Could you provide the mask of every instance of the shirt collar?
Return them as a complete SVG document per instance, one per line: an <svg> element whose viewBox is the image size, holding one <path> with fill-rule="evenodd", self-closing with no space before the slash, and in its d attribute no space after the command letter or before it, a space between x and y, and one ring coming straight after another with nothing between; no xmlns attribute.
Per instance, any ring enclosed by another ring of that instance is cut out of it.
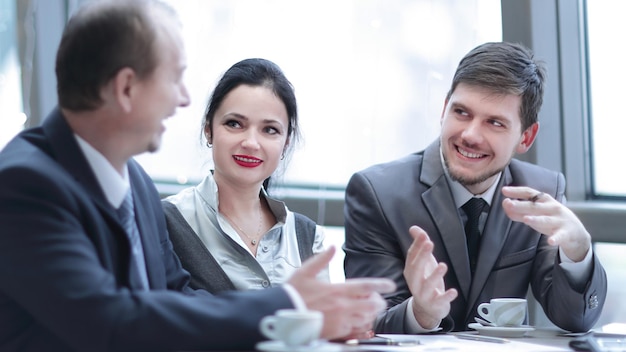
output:
<svg viewBox="0 0 626 352"><path fill-rule="evenodd" d="M467 201L473 197L478 197L483 198L490 207L498 184L502 175L502 172L499 173L497 177L493 183L486 191L481 194L474 194L470 192L467 188L458 182L452 179L446 166L444 161L443 156L441 149L440 150L440 158L445 175L451 190L456 207L459 208L464 205Z"/></svg>
<svg viewBox="0 0 626 352"><path fill-rule="evenodd" d="M115 209L119 208L130 189L128 169L125 164L121 176L106 158L86 141L76 134L74 134L80 148L86 158L88 163L93 171L102 190L106 190L104 193L107 200Z"/></svg>
<svg viewBox="0 0 626 352"><path fill-rule="evenodd" d="M218 187L213 176L213 172L212 170L196 188L200 197L202 197L206 203L213 207L216 212L219 207ZM287 214L286 206L284 202L269 196L263 187L260 192L260 195L266 200L271 211L279 223L285 223Z"/></svg>

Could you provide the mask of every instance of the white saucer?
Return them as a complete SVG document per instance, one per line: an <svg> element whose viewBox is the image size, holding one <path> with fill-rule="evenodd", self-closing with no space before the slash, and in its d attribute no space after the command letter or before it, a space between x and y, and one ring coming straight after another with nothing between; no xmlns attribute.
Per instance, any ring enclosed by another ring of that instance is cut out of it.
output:
<svg viewBox="0 0 626 352"><path fill-rule="evenodd" d="M478 323L471 323L467 325L470 328L478 331L481 335L501 337L520 337L524 336L527 332L535 330L533 326L524 325L516 327L498 327L484 326Z"/></svg>
<svg viewBox="0 0 626 352"><path fill-rule="evenodd" d="M319 341L306 346L291 346L285 345L282 341L272 340L257 343L256 349L260 351L273 352L299 352L322 351L326 351L330 352L337 351L341 351L341 346L337 344L330 343L326 341L322 340Z"/></svg>

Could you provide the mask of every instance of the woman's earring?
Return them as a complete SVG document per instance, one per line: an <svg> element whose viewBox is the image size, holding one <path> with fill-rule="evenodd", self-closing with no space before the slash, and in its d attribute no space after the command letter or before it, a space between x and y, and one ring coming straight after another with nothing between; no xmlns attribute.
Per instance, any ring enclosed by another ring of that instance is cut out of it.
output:
<svg viewBox="0 0 626 352"><path fill-rule="evenodd" d="M284 150L283 153L282 152L280 160L284 160L285 154Z"/></svg>
<svg viewBox="0 0 626 352"><path fill-rule="evenodd" d="M208 140L206 144L208 148L212 148L212 145Z"/></svg>

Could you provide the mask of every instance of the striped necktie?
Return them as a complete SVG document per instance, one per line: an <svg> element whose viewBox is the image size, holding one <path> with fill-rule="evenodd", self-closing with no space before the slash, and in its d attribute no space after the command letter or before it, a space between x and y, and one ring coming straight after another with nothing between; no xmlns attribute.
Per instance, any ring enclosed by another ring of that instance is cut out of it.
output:
<svg viewBox="0 0 626 352"><path fill-rule="evenodd" d="M140 282L143 289L149 289L149 285L147 276L147 272L143 249L139 232L135 219L132 192L129 190L121 206L117 211L120 221L126 231L131 247L131 278L134 278Z"/></svg>

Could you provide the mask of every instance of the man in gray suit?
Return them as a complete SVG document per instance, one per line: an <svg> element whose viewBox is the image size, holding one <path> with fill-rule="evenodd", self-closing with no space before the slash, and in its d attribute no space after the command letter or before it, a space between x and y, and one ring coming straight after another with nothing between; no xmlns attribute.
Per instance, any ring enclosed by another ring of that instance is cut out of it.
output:
<svg viewBox="0 0 626 352"><path fill-rule="evenodd" d="M591 237L577 217L564 205L565 179L562 174L514 159L514 154L526 152L532 145L539 129L537 118L543 99L545 68L526 47L515 44L498 42L480 45L468 53L460 62L445 100L442 116L440 138L422 151L394 161L370 167L353 175L346 189L345 216L345 277L389 277L397 283L397 290L385 296L390 307L376 320L375 332L413 333L438 329L464 331L477 314L477 305L498 297L525 297L530 283L535 296L552 322L561 328L572 331L586 331L598 320L606 295L606 275L591 247ZM475 217L464 204L473 198L483 198L472 202L477 210Z"/></svg>

